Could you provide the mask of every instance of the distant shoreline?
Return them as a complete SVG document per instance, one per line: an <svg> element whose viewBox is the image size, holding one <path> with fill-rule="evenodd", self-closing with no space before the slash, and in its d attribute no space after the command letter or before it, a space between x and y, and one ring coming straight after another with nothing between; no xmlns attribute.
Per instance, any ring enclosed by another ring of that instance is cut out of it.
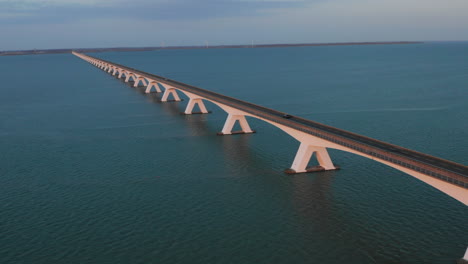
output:
<svg viewBox="0 0 468 264"><path fill-rule="evenodd" d="M203 46L180 46L158 47L128 47L106 48L62 49L53 49L31 50L5 51L0 51L0 56L25 55L55 54L71 53L73 51L82 53L97 52L104 52L141 51L165 50L170 49L210 49L233 48L262 48L285 47L294 47L317 46L335 46L358 45L388 45L411 44L425 43L421 41L395 41L393 42L354 42L332 43L312 43L290 44L268 44L246 45L225 45Z"/></svg>

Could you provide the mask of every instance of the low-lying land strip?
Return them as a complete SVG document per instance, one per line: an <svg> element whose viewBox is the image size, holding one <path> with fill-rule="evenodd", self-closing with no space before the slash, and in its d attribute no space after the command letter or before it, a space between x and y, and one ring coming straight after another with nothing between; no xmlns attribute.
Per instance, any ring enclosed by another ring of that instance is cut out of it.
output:
<svg viewBox="0 0 468 264"><path fill-rule="evenodd" d="M140 51L147 51L167 49L195 49L218 48L258 48L281 47L292 47L315 46L332 46L355 45L385 45L408 44L413 44L424 43L422 42L398 41L400 42L355 42L333 43L311 43L289 44L269 44L247 45L226 45L202 46L179 46L157 47L127 47L105 48L94 48L72 49L43 49L8 51L0 51L0 56L15 55L29 55L52 54L70 53L74 51L82 53L105 52Z"/></svg>

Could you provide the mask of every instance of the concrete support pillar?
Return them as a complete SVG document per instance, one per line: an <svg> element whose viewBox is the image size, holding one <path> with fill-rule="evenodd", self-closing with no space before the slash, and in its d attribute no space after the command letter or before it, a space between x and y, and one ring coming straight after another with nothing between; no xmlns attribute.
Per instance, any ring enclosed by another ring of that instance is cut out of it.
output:
<svg viewBox="0 0 468 264"><path fill-rule="evenodd" d="M457 264L468 264L468 247L462 259L459 259L457 262Z"/></svg>
<svg viewBox="0 0 468 264"><path fill-rule="evenodd" d="M125 73L123 72L125 71L121 70L120 69L118 77L119 79L123 77L121 76Z"/></svg>
<svg viewBox="0 0 468 264"><path fill-rule="evenodd" d="M226 121L221 132L217 134L220 135L224 135L239 134L252 133L256 133L250 127L245 117L245 115L233 114L228 113L228 116ZM238 121L241 127L241 131L237 131L233 132L232 130L234 126L237 121Z"/></svg>
<svg viewBox="0 0 468 264"><path fill-rule="evenodd" d="M298 173L318 171L339 169L335 166L334 166L328 153L327 148L323 147L314 146L304 142L301 142L300 146L298 150L292 165L290 169L286 170L287 173ZM315 154L318 162L320 167L307 168L309 162L313 154Z"/></svg>
<svg viewBox="0 0 468 264"><path fill-rule="evenodd" d="M169 101L168 99L170 95L172 95L174 99L170 101L182 101L181 100L177 93L176 89L171 87L167 87L162 97L161 102L167 102Z"/></svg>
<svg viewBox="0 0 468 264"><path fill-rule="evenodd" d="M184 113L188 115L193 114L204 114L209 113L206 108L201 98L190 98L189 102L184 112ZM193 110L197 103L200 109L200 112L193 112Z"/></svg>
<svg viewBox="0 0 468 264"><path fill-rule="evenodd" d="M126 77L125 82L129 82L130 78L132 78L135 82L135 78L133 74L126 73Z"/></svg>
<svg viewBox="0 0 468 264"><path fill-rule="evenodd" d="M141 80L143 85L145 86L149 85L148 84L145 78L142 78Z"/></svg>
<svg viewBox="0 0 468 264"><path fill-rule="evenodd" d="M134 87L138 87L140 80L142 83L142 84L146 86L147 84L147 83L144 77L142 77L138 76L135 81L134 86Z"/></svg>
<svg viewBox="0 0 468 264"><path fill-rule="evenodd" d="M160 94L161 90L157 82L153 81L150 81L147 86L146 91L145 89L145 93L151 93L151 90L153 86L158 94L159 92Z"/></svg>
<svg viewBox="0 0 468 264"><path fill-rule="evenodd" d="M109 72L113 71L114 67L109 67L108 71L106 72L111 73Z"/></svg>
<svg viewBox="0 0 468 264"><path fill-rule="evenodd" d="M118 70L119 69L115 68L114 67L112 75L115 76L118 71Z"/></svg>

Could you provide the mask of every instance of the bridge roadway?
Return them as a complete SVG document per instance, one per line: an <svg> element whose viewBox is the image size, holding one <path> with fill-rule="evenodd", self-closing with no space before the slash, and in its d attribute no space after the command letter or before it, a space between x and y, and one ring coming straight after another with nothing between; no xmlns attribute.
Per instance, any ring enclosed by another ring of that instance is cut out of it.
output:
<svg viewBox="0 0 468 264"><path fill-rule="evenodd" d="M129 67L87 55L80 54L108 64L159 82L172 86L177 89L191 93L232 107L260 117L306 133L337 144L350 148L354 150L395 164L444 181L463 188L468 189L468 167L464 165L405 148L361 135L337 128L295 116L288 118L284 118L285 113L244 101L197 87L156 75L145 72Z"/></svg>

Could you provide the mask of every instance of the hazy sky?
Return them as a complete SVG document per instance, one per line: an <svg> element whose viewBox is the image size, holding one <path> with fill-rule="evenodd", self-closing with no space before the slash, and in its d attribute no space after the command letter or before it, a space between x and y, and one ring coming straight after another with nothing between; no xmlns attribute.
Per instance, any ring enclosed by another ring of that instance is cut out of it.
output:
<svg viewBox="0 0 468 264"><path fill-rule="evenodd" d="M62 48L138 46L181 45L204 45L207 40L211 45L227 44L264 43L344 42L416 40L468 40L468 0L261 0L0 0L0 50Z"/></svg>

